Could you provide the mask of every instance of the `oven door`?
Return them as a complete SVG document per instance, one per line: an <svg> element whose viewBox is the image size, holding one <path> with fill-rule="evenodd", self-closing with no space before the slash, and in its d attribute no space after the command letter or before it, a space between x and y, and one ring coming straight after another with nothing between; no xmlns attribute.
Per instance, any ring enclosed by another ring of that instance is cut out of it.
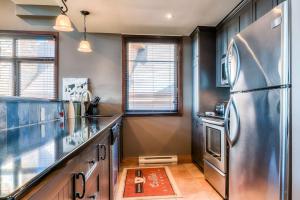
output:
<svg viewBox="0 0 300 200"><path fill-rule="evenodd" d="M206 160L216 167L224 173L226 173L226 155L227 157L226 150L226 139L224 133L224 126L217 125L206 123L204 123L204 136L205 140L204 145L204 159Z"/></svg>

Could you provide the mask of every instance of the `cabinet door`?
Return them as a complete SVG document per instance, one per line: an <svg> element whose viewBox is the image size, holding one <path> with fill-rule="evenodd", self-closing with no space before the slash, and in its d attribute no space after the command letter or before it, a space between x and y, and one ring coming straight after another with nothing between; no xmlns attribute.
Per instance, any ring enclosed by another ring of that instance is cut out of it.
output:
<svg viewBox="0 0 300 200"><path fill-rule="evenodd" d="M100 174L101 170L99 169L100 167L99 162L96 167L93 171L88 178L86 182L86 193L85 195L86 199L96 200L100 200L101 199L100 192Z"/></svg>
<svg viewBox="0 0 300 200"><path fill-rule="evenodd" d="M192 123L192 157L193 161L197 162L198 159L199 161L199 155L200 153L198 147L200 146L200 142L199 137L196 130L197 130L198 126L197 122L195 118L193 118Z"/></svg>
<svg viewBox="0 0 300 200"><path fill-rule="evenodd" d="M109 137L107 137L102 140L101 141L99 145L100 149L100 156L99 160L100 164L100 192L101 200L109 200L110 190L110 141Z"/></svg>
<svg viewBox="0 0 300 200"><path fill-rule="evenodd" d="M239 33L239 18L240 17L236 16L234 17L228 22L227 27L227 43L229 46L229 44L234 36L238 33Z"/></svg>
<svg viewBox="0 0 300 200"><path fill-rule="evenodd" d="M203 155L204 151L203 147L204 143L203 138L204 140L203 133L203 127L201 123L199 118L195 118L193 119L192 134L192 155L193 161L203 168Z"/></svg>
<svg viewBox="0 0 300 200"><path fill-rule="evenodd" d="M222 86L221 81L221 67L222 51L222 33L221 31L217 31L216 36L216 85L217 87L221 87Z"/></svg>
<svg viewBox="0 0 300 200"><path fill-rule="evenodd" d="M228 39L227 26L223 26L220 30L221 46L221 56L226 55L227 51L228 43Z"/></svg>
<svg viewBox="0 0 300 200"><path fill-rule="evenodd" d="M193 66L192 68L193 78L192 82L193 86L192 107L192 113L194 117L196 117L199 111L199 71L199 35L197 31L192 38L192 58Z"/></svg>
<svg viewBox="0 0 300 200"><path fill-rule="evenodd" d="M253 12L254 18L254 20L256 20L263 16L264 15L268 12L273 8L273 0L254 0L253 3L253 8L254 14Z"/></svg>
<svg viewBox="0 0 300 200"><path fill-rule="evenodd" d="M240 17L239 24L240 22L239 28L240 26L240 32L248 26L253 22L252 13L253 15L252 4L251 2L248 2L244 7L239 13L239 19Z"/></svg>
<svg viewBox="0 0 300 200"><path fill-rule="evenodd" d="M283 2L287 0L277 0L277 4L275 5L278 5Z"/></svg>

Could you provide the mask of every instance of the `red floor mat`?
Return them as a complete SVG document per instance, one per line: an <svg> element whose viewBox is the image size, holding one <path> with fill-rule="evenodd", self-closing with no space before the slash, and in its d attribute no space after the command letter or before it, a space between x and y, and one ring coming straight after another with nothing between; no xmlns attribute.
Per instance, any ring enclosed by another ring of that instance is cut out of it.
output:
<svg viewBox="0 0 300 200"><path fill-rule="evenodd" d="M175 195L175 193L164 167L159 167L157 168L144 168L132 169L128 169L126 177L124 193L123 194L123 198L136 197L160 196L166 196ZM136 170L141 170L142 174L141 177L136 176L138 175Z"/></svg>

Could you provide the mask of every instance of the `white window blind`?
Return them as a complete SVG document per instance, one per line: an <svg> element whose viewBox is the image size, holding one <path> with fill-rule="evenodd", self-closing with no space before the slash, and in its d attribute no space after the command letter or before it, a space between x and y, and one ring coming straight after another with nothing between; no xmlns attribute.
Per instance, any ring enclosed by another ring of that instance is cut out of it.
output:
<svg viewBox="0 0 300 200"><path fill-rule="evenodd" d="M13 79L13 63L11 62L0 61L0 95L2 96L4 95L11 96L14 94Z"/></svg>
<svg viewBox="0 0 300 200"><path fill-rule="evenodd" d="M178 45L176 42L172 43L142 42L127 42L127 56L126 87L126 113L173 113L178 112Z"/></svg>
<svg viewBox="0 0 300 200"><path fill-rule="evenodd" d="M51 99L55 98L55 85L54 68L54 64L52 63L39 63L21 62L20 65L19 75L20 91L20 96L27 97L45 98L49 98Z"/></svg>
<svg viewBox="0 0 300 200"><path fill-rule="evenodd" d="M33 58L39 57L43 58L44 57L54 58L55 56L55 41L52 39L46 39L40 38L42 39L17 39L16 44L16 51L17 57L35 57Z"/></svg>
<svg viewBox="0 0 300 200"><path fill-rule="evenodd" d="M13 55L13 39L11 38L7 38L3 37L5 38L0 38L0 56L3 57L12 57Z"/></svg>
<svg viewBox="0 0 300 200"><path fill-rule="evenodd" d="M57 94L56 89L56 58L56 38L51 35L44 35L0 34L0 95L9 96L16 96L55 99Z"/></svg>

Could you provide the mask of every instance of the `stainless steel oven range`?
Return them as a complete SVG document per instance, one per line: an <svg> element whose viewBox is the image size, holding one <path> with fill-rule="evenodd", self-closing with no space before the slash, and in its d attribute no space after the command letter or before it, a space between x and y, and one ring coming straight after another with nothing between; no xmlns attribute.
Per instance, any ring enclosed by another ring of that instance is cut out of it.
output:
<svg viewBox="0 0 300 200"><path fill-rule="evenodd" d="M225 200L227 197L227 143L226 141L224 123L224 119L215 118L211 117L202 117L203 122L204 134L204 174L206 179Z"/></svg>

